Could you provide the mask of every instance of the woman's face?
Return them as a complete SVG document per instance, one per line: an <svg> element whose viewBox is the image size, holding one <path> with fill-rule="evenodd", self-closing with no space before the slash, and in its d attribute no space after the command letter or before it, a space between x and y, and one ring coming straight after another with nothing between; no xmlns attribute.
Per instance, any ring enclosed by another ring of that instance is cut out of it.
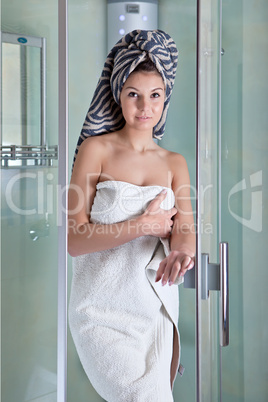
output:
<svg viewBox="0 0 268 402"><path fill-rule="evenodd" d="M152 130L160 120L163 110L165 98L165 87L161 76L156 72L143 72L139 71L131 74L126 81L121 92L120 98L123 115L126 121L126 126L139 130L147 131L148 130Z"/></svg>

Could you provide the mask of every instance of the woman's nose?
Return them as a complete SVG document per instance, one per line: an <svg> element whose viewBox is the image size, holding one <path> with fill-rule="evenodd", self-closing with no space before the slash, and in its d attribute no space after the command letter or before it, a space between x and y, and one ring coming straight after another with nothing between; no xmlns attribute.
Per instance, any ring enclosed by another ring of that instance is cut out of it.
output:
<svg viewBox="0 0 268 402"><path fill-rule="evenodd" d="M145 97L141 97L140 100L139 104L139 108L140 110L145 111L149 109L149 102Z"/></svg>

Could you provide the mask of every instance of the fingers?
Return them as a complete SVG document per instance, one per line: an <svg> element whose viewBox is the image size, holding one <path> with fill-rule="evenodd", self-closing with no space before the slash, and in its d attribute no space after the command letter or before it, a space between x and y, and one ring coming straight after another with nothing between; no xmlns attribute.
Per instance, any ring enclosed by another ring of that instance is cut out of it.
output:
<svg viewBox="0 0 268 402"><path fill-rule="evenodd" d="M156 274L155 282L159 282L162 277L162 284L164 287L167 283L171 286L175 282L178 277L183 277L188 270L193 268L194 264L194 258L186 255L182 256L184 257L178 255L177 252L171 252L168 257L161 261L158 270Z"/></svg>
<svg viewBox="0 0 268 402"><path fill-rule="evenodd" d="M175 257L173 257L172 252L170 255L160 262L159 268L157 272L155 282L158 282L162 277L162 282L161 280L163 287L169 280L170 274L172 267L175 263Z"/></svg>
<svg viewBox="0 0 268 402"><path fill-rule="evenodd" d="M157 282L161 279L163 275L165 270L166 262L167 258L163 259L165 260L162 260L157 271L156 275L155 282Z"/></svg>
<svg viewBox="0 0 268 402"><path fill-rule="evenodd" d="M161 282L163 286L167 284L168 281L171 286L173 284L177 275L179 271L179 267L180 265L178 261L176 261L176 256L171 252L168 257L161 261L156 275L155 282L158 282L162 278ZM175 268L177 271L176 275L172 272Z"/></svg>
<svg viewBox="0 0 268 402"><path fill-rule="evenodd" d="M163 202L167 195L167 190L162 190L149 204L147 208L147 211L152 214L156 214L160 212L160 206L162 202Z"/></svg>
<svg viewBox="0 0 268 402"><path fill-rule="evenodd" d="M168 213L169 211L172 217L175 215L176 215L177 211L177 210L174 206L173 208L168 211Z"/></svg>
<svg viewBox="0 0 268 402"><path fill-rule="evenodd" d="M168 190L164 189L152 200L147 208L148 213L152 213L156 214L160 212L160 210L167 212L165 213L170 213L171 216L175 215L177 213L177 209L175 208L174 207L169 210L163 210L160 206L162 202L163 202L167 195L167 191Z"/></svg>
<svg viewBox="0 0 268 402"><path fill-rule="evenodd" d="M145 224L147 232L148 226L151 230L151 235L163 238L169 238L172 230L173 223L173 216L177 213L177 209L174 207L168 210L161 208L161 202L165 199L167 194L167 190L163 190L151 201L142 215L140 216L142 224L146 223Z"/></svg>
<svg viewBox="0 0 268 402"><path fill-rule="evenodd" d="M179 271L179 276L184 276L187 270L188 270L192 268L194 264L191 257L190 256L186 256L182 261L181 266L180 273Z"/></svg>
<svg viewBox="0 0 268 402"><path fill-rule="evenodd" d="M154 203L158 204L158 206L163 202L167 195L167 191L168 190L164 189L152 200L152 203Z"/></svg>

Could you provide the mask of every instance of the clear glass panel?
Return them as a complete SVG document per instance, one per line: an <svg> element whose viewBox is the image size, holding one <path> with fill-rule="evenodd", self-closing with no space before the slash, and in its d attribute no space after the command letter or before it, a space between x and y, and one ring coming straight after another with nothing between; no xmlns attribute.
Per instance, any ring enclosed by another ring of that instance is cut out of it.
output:
<svg viewBox="0 0 268 402"><path fill-rule="evenodd" d="M17 144L22 145L22 125L20 120L21 114L21 91L20 68L20 45L18 45L3 43L2 46L2 119L2 144L4 145ZM11 98L10 94L14 95Z"/></svg>
<svg viewBox="0 0 268 402"><path fill-rule="evenodd" d="M3 42L2 45L2 145L36 145L40 144L41 132L41 49L37 47L11 43Z"/></svg>
<svg viewBox="0 0 268 402"><path fill-rule="evenodd" d="M56 161L50 162L37 160L32 166L22 165L18 167L9 164L1 163L1 331L1 372L2 378L1 391L2 401L56 401L57 379L57 208L57 182L58 170ZM47 117L46 124L49 144L57 145L58 110L57 75L57 2L50 0L46 2L39 1L1 0L1 31L46 38L48 42L47 63ZM29 97L32 92L36 94L35 87L40 88L40 49L37 55L34 50L25 47L28 82L27 91L22 88L22 80L16 79L17 90L9 106L10 117L6 124L10 126L10 132L6 133L3 142L19 145L35 143L40 145L40 93L37 93L38 100ZM24 105L27 109L27 118L23 121L14 117L20 114L22 104L21 95L24 91ZM18 69L22 57L11 55L13 62L8 65ZM2 66L6 67L6 51L3 52ZM21 134L25 128L28 133L27 139L23 139ZM7 89L4 85L3 92Z"/></svg>
<svg viewBox="0 0 268 402"><path fill-rule="evenodd" d="M219 35L219 2L213 2L209 0L200 1L200 26L199 31L200 49L199 84L200 96L199 102L200 106L199 118L200 136L199 169L200 175L199 189L200 219L199 235L201 239L201 254L208 254L210 263L218 263L218 157L218 79ZM220 366L218 321L218 305L219 291L210 291L207 299L203 298L200 290L199 297L200 319L200 343L199 347L200 359L200 400L206 402L219 400L220 387L219 364ZM200 283L203 275L203 266L199 262L199 273Z"/></svg>
<svg viewBox="0 0 268 402"><path fill-rule="evenodd" d="M159 3L159 28L167 32L172 36L176 43L179 51L179 59L175 86L173 91L169 110L165 135L159 144L165 148L182 154L186 159L189 169L192 189L193 205L193 211L195 211L195 143L196 83L195 79L196 73L196 1L192 0L185 2L165 0ZM195 379L196 375L195 362L195 290L185 289L182 284L179 288L180 300L180 308L179 327L181 339L181 363L185 368L185 372L181 378L178 374L174 387L174 401L187 402L195 400Z"/></svg>
<svg viewBox="0 0 268 402"><path fill-rule="evenodd" d="M222 237L229 242L230 308L230 345L222 350L222 379L223 401L234 402L266 401L268 396L268 367L267 363L268 355L267 349L268 337L267 309L268 301L267 284L268 280L267 261L267 241L268 229L267 205L268 183L266 177L268 165L267 160L267 143L268 120L267 108L268 100L267 68L268 58L268 4L266 0L255 2L249 0L237 1L225 0L223 4L223 41L224 55L222 59L222 227Z"/></svg>

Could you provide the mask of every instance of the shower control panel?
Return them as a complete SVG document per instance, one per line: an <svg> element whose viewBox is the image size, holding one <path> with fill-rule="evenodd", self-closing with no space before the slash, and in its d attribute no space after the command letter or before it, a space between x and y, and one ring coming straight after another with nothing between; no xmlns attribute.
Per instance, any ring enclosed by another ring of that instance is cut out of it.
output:
<svg viewBox="0 0 268 402"><path fill-rule="evenodd" d="M151 29L158 29L158 0L138 1L131 1L109 0L107 2L107 53L111 50L115 43L121 39L124 35L133 30L138 29L150 30Z"/></svg>

